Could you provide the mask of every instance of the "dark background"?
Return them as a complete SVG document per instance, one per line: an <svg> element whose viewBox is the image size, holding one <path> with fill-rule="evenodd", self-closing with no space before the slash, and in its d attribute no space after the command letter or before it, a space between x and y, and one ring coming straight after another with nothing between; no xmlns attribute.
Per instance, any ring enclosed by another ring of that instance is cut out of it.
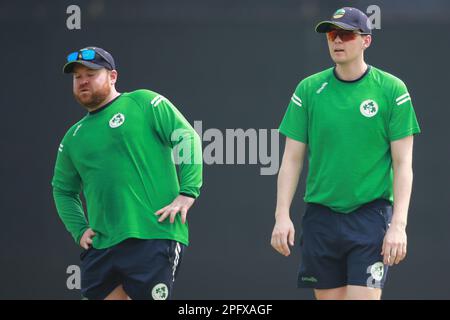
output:
<svg viewBox="0 0 450 320"><path fill-rule="evenodd" d="M86 113L72 98L71 77L63 75L61 70L67 53L85 46L95 45L105 48L114 55L119 73L118 90L122 92L146 87L168 97L190 121L202 120L204 129L217 128L224 132L226 128L277 128L293 90L302 78L331 66L324 36L313 32L317 21L329 18L336 9L346 5L355 6L364 11L371 3L381 7L381 30L375 30L372 47L365 53L368 62L405 80L411 94L422 132L415 140L414 161L414 182L408 226L408 257L402 264L390 269L384 299L449 299L450 225L448 120L450 113L448 98L450 3L446 1L271 1L267 0L227 1L118 1L49 1L0 1L1 69L1 208L0 299L80 299L79 291L66 289L66 266L79 263L79 251L56 214L50 184L58 145L65 131ZM189 213L191 243L176 283L175 299L312 299L312 291L296 289L296 278L299 259L298 246L290 258L283 257L270 248L270 241L276 197L276 176L260 176L260 165L205 165L203 193ZM81 30L68 30L66 9L72 3L81 7ZM303 208L304 178L302 179L290 214L298 227ZM280 143L280 159L284 146Z"/></svg>

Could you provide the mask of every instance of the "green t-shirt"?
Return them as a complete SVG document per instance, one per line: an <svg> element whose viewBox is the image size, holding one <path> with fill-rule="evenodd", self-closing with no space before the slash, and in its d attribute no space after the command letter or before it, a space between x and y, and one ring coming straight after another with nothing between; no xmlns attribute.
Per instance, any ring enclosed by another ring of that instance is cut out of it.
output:
<svg viewBox="0 0 450 320"><path fill-rule="evenodd" d="M97 235L93 239L93 247L98 249L110 247L128 238L155 239L172 239L188 245L188 225L182 224L179 214L172 225L168 218L160 223L154 213L170 203L181 193L197 197L202 183L202 150L200 138L193 128L177 109L163 96L148 90L138 90L133 92L122 94L107 105L87 115L68 130L59 147L52 183L57 211L66 227L77 243L86 229L90 226ZM190 160L186 154L179 166L180 176L179 181L172 150L181 145L190 147L182 149L180 153L189 152ZM79 195L82 190L85 198L87 210L87 221L85 216Z"/></svg>
<svg viewBox="0 0 450 320"><path fill-rule="evenodd" d="M308 77L300 82L293 95L279 129L281 133L292 139L308 144L309 170L306 183L305 202L321 204L341 213L349 213L362 205L378 198L383 198L393 202L393 181L392 160L390 150L390 142L411 135L418 134L420 130L407 88L401 80L390 74L371 66L364 76L356 81L343 81L337 78L333 67Z"/></svg>

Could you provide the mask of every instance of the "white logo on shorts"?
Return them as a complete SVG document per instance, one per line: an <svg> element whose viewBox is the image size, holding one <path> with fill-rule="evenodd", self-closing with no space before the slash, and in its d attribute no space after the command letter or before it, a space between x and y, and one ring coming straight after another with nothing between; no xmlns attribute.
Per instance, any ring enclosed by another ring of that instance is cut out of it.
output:
<svg viewBox="0 0 450 320"><path fill-rule="evenodd" d="M383 277L384 273L384 264L381 262L377 262L370 266L369 265L370 271L370 273L373 279L377 281L381 281Z"/></svg>
<svg viewBox="0 0 450 320"><path fill-rule="evenodd" d="M360 106L360 113L366 117L372 117L376 115L378 111L378 104L373 100L369 99L362 102Z"/></svg>
<svg viewBox="0 0 450 320"><path fill-rule="evenodd" d="M123 114L119 113L118 113L114 115L109 122L110 127L112 128L116 128L120 126L124 123L125 119L125 116Z"/></svg>
<svg viewBox="0 0 450 320"><path fill-rule="evenodd" d="M163 283L158 283L160 284L155 285L152 290L152 298L155 300L166 300L168 297L168 289L167 285Z"/></svg>

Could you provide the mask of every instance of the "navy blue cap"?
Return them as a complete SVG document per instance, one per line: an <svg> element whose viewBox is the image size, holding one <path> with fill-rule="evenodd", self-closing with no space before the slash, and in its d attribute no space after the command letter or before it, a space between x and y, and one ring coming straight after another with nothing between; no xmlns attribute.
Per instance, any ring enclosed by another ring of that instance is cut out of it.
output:
<svg viewBox="0 0 450 320"><path fill-rule="evenodd" d="M339 9L335 12L330 20L324 21L318 23L315 29L317 33L325 33L330 31L333 27L342 29L347 30L355 31L357 30L364 34L372 34L371 23L366 14L358 9L350 7L346 7Z"/></svg>
<svg viewBox="0 0 450 320"><path fill-rule="evenodd" d="M97 47L85 47L87 48L80 49L79 52L89 49L96 51L95 58L92 60L87 61L81 59L81 54L79 54L79 60L68 62L64 65L63 70L64 73L71 73L73 70L73 68L76 63L81 64L91 69L98 69L105 68L109 70L115 70L115 63L113 58L111 54L105 50L101 48Z"/></svg>

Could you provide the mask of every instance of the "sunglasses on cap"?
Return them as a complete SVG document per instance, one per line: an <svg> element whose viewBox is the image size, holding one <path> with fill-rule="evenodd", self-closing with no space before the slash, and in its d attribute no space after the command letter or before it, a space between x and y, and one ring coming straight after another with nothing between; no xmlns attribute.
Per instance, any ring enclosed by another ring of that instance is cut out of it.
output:
<svg viewBox="0 0 450 320"><path fill-rule="evenodd" d="M327 37L329 41L335 41L335 39L339 36L340 39L344 42L350 41L355 39L357 35L366 35L365 33L355 32L356 31L342 30L334 29L326 33Z"/></svg>
<svg viewBox="0 0 450 320"><path fill-rule="evenodd" d="M71 62L79 60L90 61L91 61L95 60L96 56L96 54L109 64L110 64L107 59L98 52L92 49L84 49L86 50L77 51L70 53L67 57L67 62Z"/></svg>

